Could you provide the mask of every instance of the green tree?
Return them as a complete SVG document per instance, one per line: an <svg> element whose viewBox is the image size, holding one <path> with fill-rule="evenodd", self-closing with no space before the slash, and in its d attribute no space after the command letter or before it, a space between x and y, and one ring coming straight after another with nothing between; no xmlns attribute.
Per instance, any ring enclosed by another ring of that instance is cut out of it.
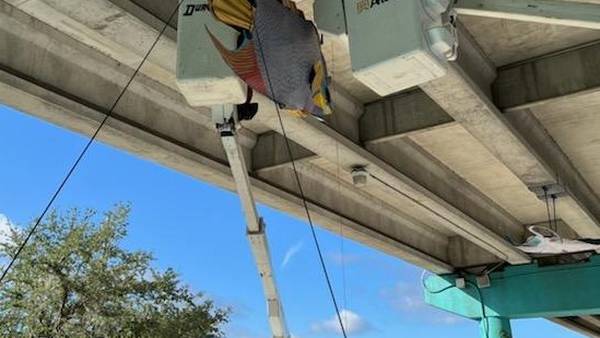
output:
<svg viewBox="0 0 600 338"><path fill-rule="evenodd" d="M170 269L160 272L150 267L153 257L147 252L128 252L119 246L119 241L126 236L130 209L128 205L118 205L113 209L101 215L92 210L81 211L73 209L63 214L52 212L42 223L0 287L0 337L173 337L208 338L224 337L220 327L228 321L228 310L217 308L211 301L181 285L176 273ZM9 236L10 240L0 244L0 255L5 262L16 253L16 243L21 243L29 228L21 231L13 230Z"/></svg>

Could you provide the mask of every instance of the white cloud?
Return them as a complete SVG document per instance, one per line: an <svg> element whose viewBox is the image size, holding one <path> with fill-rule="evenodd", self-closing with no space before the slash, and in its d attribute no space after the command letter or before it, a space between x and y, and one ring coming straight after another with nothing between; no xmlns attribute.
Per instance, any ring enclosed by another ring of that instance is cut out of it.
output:
<svg viewBox="0 0 600 338"><path fill-rule="evenodd" d="M343 254L339 252L333 252L328 255L329 259L333 264L338 265L349 265L356 262L360 261L361 257L361 256L358 255L345 253Z"/></svg>
<svg viewBox="0 0 600 338"><path fill-rule="evenodd" d="M11 230L11 223L8 218L4 215L0 213L0 243L6 243L10 240L9 237Z"/></svg>
<svg viewBox="0 0 600 338"><path fill-rule="evenodd" d="M362 334L372 329L371 325L363 318L357 314L349 310L345 309L339 312L347 334ZM341 334L342 330L337 315L335 315L331 318L312 325L311 330L315 333Z"/></svg>
<svg viewBox="0 0 600 338"><path fill-rule="evenodd" d="M455 315L433 308L424 301L424 293L419 283L412 284L404 282L399 282L394 287L383 289L380 293L381 298L390 304L392 308L402 313L404 318L414 321L424 323L442 325L454 325L465 320Z"/></svg>
<svg viewBox="0 0 600 338"><path fill-rule="evenodd" d="M427 305L424 300L423 292L417 287L403 282L398 282L393 288L387 289L383 289L381 292L381 296L389 302L390 302L393 307L401 311L410 311L410 312L423 309L427 307Z"/></svg>
<svg viewBox="0 0 600 338"><path fill-rule="evenodd" d="M453 325L461 322L465 320L464 319L458 316L451 314L445 314L438 317L434 318L434 322L440 324L449 325Z"/></svg>
<svg viewBox="0 0 600 338"><path fill-rule="evenodd" d="M281 265L282 268L285 268L291 260L296 254L300 252L303 246L303 242L298 242L287 250Z"/></svg>

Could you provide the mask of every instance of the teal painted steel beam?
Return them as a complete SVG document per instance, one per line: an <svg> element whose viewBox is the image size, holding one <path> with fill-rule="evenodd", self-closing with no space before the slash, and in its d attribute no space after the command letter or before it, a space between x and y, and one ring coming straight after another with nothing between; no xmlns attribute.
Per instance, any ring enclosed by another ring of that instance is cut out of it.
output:
<svg viewBox="0 0 600 338"><path fill-rule="evenodd" d="M492 284L489 288L477 289L475 276L466 276L467 286L464 290L454 287L457 274L429 277L425 282L425 299L427 303L433 306L467 318L478 320L482 318L484 308L486 317L496 317L512 319L521 318L544 318L593 315L600 314L600 256L596 255L591 257L589 261L577 264L540 267L536 263L525 265L508 267L503 271L495 272L489 275Z"/></svg>
<svg viewBox="0 0 600 338"><path fill-rule="evenodd" d="M480 332L482 338L512 338L512 331L510 321L509 319L497 317L488 317L488 318L480 320Z"/></svg>

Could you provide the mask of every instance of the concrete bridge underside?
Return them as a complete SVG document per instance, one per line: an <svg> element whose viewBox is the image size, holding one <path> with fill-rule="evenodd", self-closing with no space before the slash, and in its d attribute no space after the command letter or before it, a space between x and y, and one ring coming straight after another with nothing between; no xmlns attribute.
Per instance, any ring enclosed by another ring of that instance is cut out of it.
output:
<svg viewBox="0 0 600 338"><path fill-rule="evenodd" d="M557 202L561 235L600 238L600 33L599 23L536 17L464 10L460 18L460 56L446 77L383 99L353 79L345 40L326 39L323 46L334 81L333 96L335 114L325 123L284 115L284 122L311 211L319 226L336 233L343 227L344 236L437 273L502 261L514 264L526 263L530 259L511 245L524 239L526 226L547 221L546 206L529 188L559 181L568 193ZM0 101L19 110L85 135L93 133L176 5L176 0L0 0ZM103 142L228 190L235 189L222 147L206 109L189 107L176 88L174 71L177 24L174 20L98 138ZM242 139L246 158L251 164L252 185L259 201L303 219L304 212L273 106L264 102L256 119L246 124ZM552 319L590 336L600 336L600 319L593 317ZM365 188L353 187L350 172L354 165L363 165L386 185L371 179ZM300 0L298 5L311 15L311 0ZM586 4L600 10L598 2L587 0ZM554 1L567 5L574 1Z"/></svg>

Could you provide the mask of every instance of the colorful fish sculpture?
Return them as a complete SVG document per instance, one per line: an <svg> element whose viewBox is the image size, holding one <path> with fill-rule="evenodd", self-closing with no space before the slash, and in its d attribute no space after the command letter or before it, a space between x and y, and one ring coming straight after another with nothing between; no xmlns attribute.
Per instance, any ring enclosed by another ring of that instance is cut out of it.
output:
<svg viewBox="0 0 600 338"><path fill-rule="evenodd" d="M291 110L300 116L312 115L322 117L331 113L327 69L320 47L321 43L317 29L311 21L306 20L302 12L296 8L295 3L289 0L209 0L211 11L216 19L240 32L237 49L229 50L209 32L210 37L226 63L249 87L275 101L281 108Z"/></svg>

